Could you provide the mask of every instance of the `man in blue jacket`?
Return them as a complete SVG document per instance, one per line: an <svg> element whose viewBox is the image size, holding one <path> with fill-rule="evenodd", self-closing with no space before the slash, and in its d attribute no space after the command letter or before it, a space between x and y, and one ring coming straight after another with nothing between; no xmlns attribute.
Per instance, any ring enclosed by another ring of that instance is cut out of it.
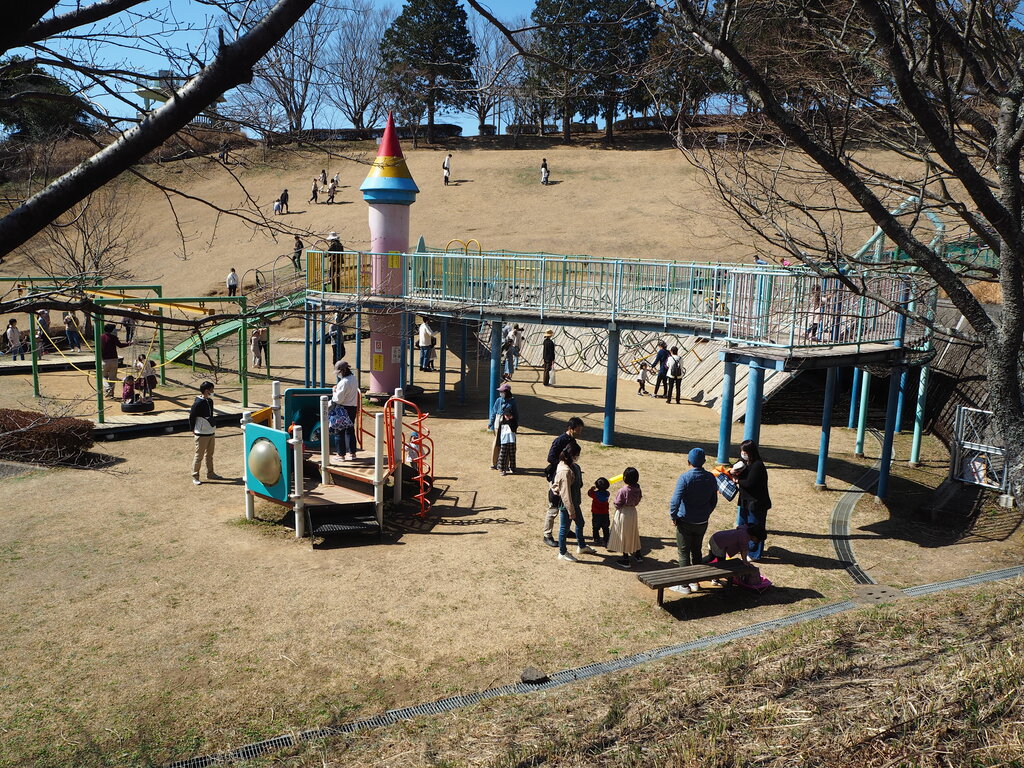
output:
<svg viewBox="0 0 1024 768"><path fill-rule="evenodd" d="M714 475L704 469L706 458L704 450L700 448L692 448L687 455L690 470L680 475L670 503L670 517L676 529L676 537L680 567L702 563L702 543L711 514L717 503L718 488ZM698 591L700 586L696 583L678 588L674 590L685 593Z"/></svg>

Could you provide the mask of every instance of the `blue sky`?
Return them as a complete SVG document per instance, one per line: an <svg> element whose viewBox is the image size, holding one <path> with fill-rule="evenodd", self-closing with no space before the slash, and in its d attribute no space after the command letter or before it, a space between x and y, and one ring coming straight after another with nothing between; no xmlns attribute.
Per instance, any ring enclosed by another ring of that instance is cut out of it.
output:
<svg viewBox="0 0 1024 768"><path fill-rule="evenodd" d="M107 52L110 59L127 58L132 68L155 72L170 68L166 58L155 53L134 50L125 52L112 48ZM208 26L211 20L217 18L211 7L196 3L173 0L171 6L179 21L200 28ZM490 12L503 21L510 21L529 16L534 6L533 0L489 0L484 5ZM438 121L453 122L462 126L465 135L476 134L477 122L475 116L456 114L443 114L438 116ZM177 35L172 44L176 47L186 46L192 50L198 50L204 35L198 32L184 32ZM344 127L342 118L329 113L321 113L317 118L317 126ZM125 106L108 97L97 95L96 100L113 112L125 115ZM374 0L374 5L389 6L398 11L402 5L401 1ZM141 7L144 12L146 5L155 8L164 8L166 0L155 0ZM472 15L476 12L464 3L468 13Z"/></svg>

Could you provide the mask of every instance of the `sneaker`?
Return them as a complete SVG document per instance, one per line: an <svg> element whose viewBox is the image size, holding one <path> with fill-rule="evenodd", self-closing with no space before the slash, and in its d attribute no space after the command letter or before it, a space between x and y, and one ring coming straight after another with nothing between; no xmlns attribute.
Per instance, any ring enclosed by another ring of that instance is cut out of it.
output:
<svg viewBox="0 0 1024 768"><path fill-rule="evenodd" d="M690 591L695 593L700 591L701 589L699 583L692 583L688 586Z"/></svg>
<svg viewBox="0 0 1024 768"><path fill-rule="evenodd" d="M355 461L356 459L356 455L355 453L351 453L346 455L346 459L350 461Z"/></svg>
<svg viewBox="0 0 1024 768"><path fill-rule="evenodd" d="M620 568L627 569L631 568L631 564L629 560L624 558L625 559L620 559L615 561L615 566Z"/></svg>
<svg viewBox="0 0 1024 768"><path fill-rule="evenodd" d="M491 465L491 467L489 467L493 470L497 470L498 469L497 465Z"/></svg>
<svg viewBox="0 0 1024 768"><path fill-rule="evenodd" d="M669 590L677 593L684 594L690 594L691 590L689 586L683 585L675 586L668 587Z"/></svg>
<svg viewBox="0 0 1024 768"><path fill-rule="evenodd" d="M201 480L197 477L192 477L192 481L194 485L198 486L202 484Z"/></svg>
<svg viewBox="0 0 1024 768"><path fill-rule="evenodd" d="M716 585L722 587L726 586L728 583L728 581L724 579L713 579L712 582Z"/></svg>
<svg viewBox="0 0 1024 768"><path fill-rule="evenodd" d="M206 476L208 480L224 480L225 478L215 473L210 473Z"/></svg>
<svg viewBox="0 0 1024 768"><path fill-rule="evenodd" d="M641 554L635 554L631 556L631 558L634 563L638 563L642 562L643 558Z"/></svg>
<svg viewBox="0 0 1024 768"><path fill-rule="evenodd" d="M513 473L507 470L502 470L501 473L502 477L503 476L511 475Z"/></svg>
<svg viewBox="0 0 1024 768"><path fill-rule="evenodd" d="M571 562L577 562L577 559L573 555L568 552L560 553L557 557L558 560L566 561Z"/></svg>
<svg viewBox="0 0 1024 768"><path fill-rule="evenodd" d="M596 550L589 546L584 546L582 547L577 547L577 554L597 554Z"/></svg>
<svg viewBox="0 0 1024 768"><path fill-rule="evenodd" d="M550 547L554 548L558 547L558 543L550 536L546 536L543 538L543 542Z"/></svg>

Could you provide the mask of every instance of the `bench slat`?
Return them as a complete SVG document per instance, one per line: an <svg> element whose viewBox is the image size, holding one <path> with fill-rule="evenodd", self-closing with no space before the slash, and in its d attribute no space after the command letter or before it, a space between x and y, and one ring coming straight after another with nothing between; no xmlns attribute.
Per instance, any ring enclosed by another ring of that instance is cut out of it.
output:
<svg viewBox="0 0 1024 768"><path fill-rule="evenodd" d="M652 589L662 589L666 587L730 577L738 574L755 572L756 567L738 560L721 563L694 565L637 574L637 579Z"/></svg>

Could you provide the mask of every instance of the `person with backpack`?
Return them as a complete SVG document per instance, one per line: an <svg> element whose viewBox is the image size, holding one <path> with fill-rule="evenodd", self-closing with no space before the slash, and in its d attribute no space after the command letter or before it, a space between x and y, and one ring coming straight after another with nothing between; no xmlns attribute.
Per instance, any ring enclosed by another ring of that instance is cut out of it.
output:
<svg viewBox="0 0 1024 768"><path fill-rule="evenodd" d="M451 160L452 156L450 152L444 159L442 164L443 172L443 182L445 186L449 185L450 178Z"/></svg>
<svg viewBox="0 0 1024 768"><path fill-rule="evenodd" d="M679 354L678 347L673 346L670 351L667 361L667 366L668 376L666 382L666 402L671 402L673 387L675 388L676 402L677 404L681 402L681 382L684 372L682 366L681 356Z"/></svg>

